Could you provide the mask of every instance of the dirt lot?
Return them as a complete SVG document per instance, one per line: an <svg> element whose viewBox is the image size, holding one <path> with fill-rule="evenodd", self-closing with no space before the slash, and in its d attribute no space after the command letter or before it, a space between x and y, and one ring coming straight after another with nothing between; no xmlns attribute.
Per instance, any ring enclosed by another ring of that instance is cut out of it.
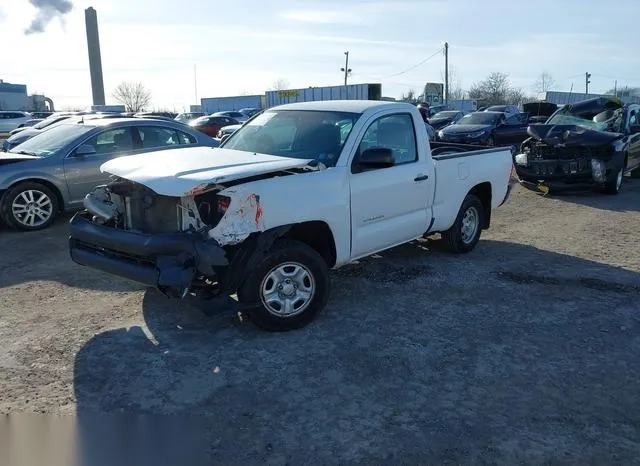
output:
<svg viewBox="0 0 640 466"><path fill-rule="evenodd" d="M492 229L485 233L475 252L455 257L441 250L436 240L407 245L334 273L332 298L326 311L309 328L285 334L267 334L227 313L208 315L189 305L167 300L153 291L74 265L68 258L65 220L46 231L24 234L0 230L0 343L0 412L78 413L89 431L100 413L177 415L157 418L177 422L186 415L207 440L212 464L369 464L517 463L630 464L640 456L640 180L630 180L617 198L585 193L544 198L518 187L507 205L494 213Z"/></svg>

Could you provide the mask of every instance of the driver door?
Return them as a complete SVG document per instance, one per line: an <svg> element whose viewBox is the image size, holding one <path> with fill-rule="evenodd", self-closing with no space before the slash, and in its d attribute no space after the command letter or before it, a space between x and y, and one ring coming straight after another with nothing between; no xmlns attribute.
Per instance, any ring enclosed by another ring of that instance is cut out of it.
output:
<svg viewBox="0 0 640 466"><path fill-rule="evenodd" d="M631 109L629 113L627 126L629 133L629 138L627 154L628 158L627 167L632 170L635 169L640 169L640 132L632 132L636 129L640 129L640 107Z"/></svg>
<svg viewBox="0 0 640 466"><path fill-rule="evenodd" d="M507 117L503 124L495 128L494 133L494 140L496 145L503 145L518 144L525 140L527 136L526 130L528 126L527 122L528 120L528 113L518 113Z"/></svg>
<svg viewBox="0 0 640 466"><path fill-rule="evenodd" d="M423 234L427 229L430 220L434 177L432 175L433 165L420 160L413 117L409 114L401 113L379 117L370 123L362 138L350 169L352 250L350 258L355 259L389 247L409 241ZM367 148L384 147L392 150L394 162L393 167L362 170L358 164L358 158Z"/></svg>

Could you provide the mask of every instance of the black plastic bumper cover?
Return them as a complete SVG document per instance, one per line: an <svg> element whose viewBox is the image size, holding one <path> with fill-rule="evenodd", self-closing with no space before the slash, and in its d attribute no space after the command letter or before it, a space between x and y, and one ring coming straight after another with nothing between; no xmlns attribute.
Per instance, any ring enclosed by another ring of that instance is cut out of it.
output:
<svg viewBox="0 0 640 466"><path fill-rule="evenodd" d="M70 254L74 262L150 286L185 289L189 287L198 273L209 277L215 275L214 267L223 267L228 265L224 249L213 240L204 238L195 234L182 233L170 234L143 234L99 225L88 219L84 213L76 213L71 220L71 232L69 240Z"/></svg>

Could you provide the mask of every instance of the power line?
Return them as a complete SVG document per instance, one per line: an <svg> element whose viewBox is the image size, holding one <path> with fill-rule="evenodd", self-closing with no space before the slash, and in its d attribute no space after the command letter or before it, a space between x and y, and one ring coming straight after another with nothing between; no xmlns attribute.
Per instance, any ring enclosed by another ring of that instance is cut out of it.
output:
<svg viewBox="0 0 640 466"><path fill-rule="evenodd" d="M438 50L438 51L422 60L418 63L400 72L396 73L393 74L379 79L387 79L393 77L399 76L413 70L414 69L420 66L429 60L433 58L444 51L444 47L443 47Z"/></svg>

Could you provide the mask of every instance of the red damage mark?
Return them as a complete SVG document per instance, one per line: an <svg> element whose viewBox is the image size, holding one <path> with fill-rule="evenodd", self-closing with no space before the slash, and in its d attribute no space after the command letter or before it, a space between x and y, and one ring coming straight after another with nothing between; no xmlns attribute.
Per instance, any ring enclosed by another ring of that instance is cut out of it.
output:
<svg viewBox="0 0 640 466"><path fill-rule="evenodd" d="M262 209L260 202L259 196L255 195L256 194L251 194L249 197L249 201L251 206L255 208L255 221L256 225L259 225L260 221L261 221L263 212Z"/></svg>

